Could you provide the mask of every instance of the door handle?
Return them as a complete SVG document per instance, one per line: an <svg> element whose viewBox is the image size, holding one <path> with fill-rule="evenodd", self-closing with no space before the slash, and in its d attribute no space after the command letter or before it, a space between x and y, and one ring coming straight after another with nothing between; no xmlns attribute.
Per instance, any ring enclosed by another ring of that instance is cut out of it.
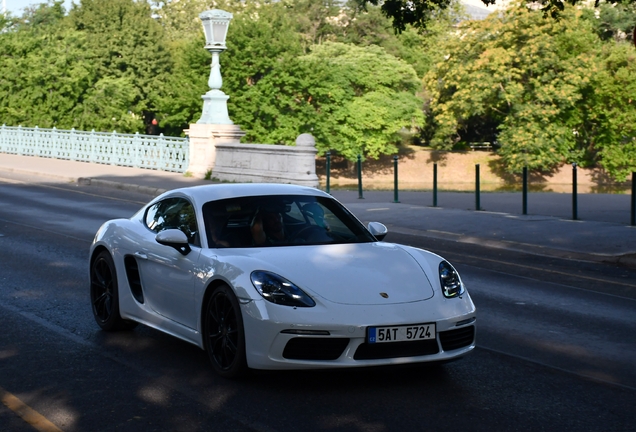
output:
<svg viewBox="0 0 636 432"><path fill-rule="evenodd" d="M148 258L147 254L143 252L136 252L135 251L134 256L140 259L147 260Z"/></svg>

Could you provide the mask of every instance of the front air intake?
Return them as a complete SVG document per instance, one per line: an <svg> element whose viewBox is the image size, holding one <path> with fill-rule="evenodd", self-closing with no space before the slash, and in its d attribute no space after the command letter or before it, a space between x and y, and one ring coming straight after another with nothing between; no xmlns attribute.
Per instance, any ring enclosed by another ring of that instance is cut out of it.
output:
<svg viewBox="0 0 636 432"><path fill-rule="evenodd" d="M437 354L439 350L436 338L428 340L384 343L373 343L375 344L364 343L359 346L354 356L354 360L370 360L421 356Z"/></svg>
<svg viewBox="0 0 636 432"><path fill-rule="evenodd" d="M132 294L136 301L142 304L144 303L144 297L139 274L138 264L135 257L130 255L126 255L124 259L125 266L128 283Z"/></svg>
<svg viewBox="0 0 636 432"><path fill-rule="evenodd" d="M338 359L342 354L349 343L349 338L332 338L310 337L297 337L289 340L286 345L283 354L284 358L292 360L306 360L325 361Z"/></svg>
<svg viewBox="0 0 636 432"><path fill-rule="evenodd" d="M438 333L443 351L450 351L469 346L473 343L475 335L475 325Z"/></svg>

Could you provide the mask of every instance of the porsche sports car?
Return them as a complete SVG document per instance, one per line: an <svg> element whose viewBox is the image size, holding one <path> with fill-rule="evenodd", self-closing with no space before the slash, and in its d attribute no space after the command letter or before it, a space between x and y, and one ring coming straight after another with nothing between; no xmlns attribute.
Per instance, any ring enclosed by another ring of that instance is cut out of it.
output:
<svg viewBox="0 0 636 432"><path fill-rule="evenodd" d="M250 369L306 369L371 366L452 360L471 352L475 346L476 309L457 271L446 260L429 251L382 241L388 230L382 223L370 222L367 227L330 195L314 188L277 184L219 184L176 189L158 196L129 219L117 219L104 223L96 234L90 250L90 296L95 320L104 331L128 330L141 323L196 345L205 350L214 368L222 377L235 377Z"/></svg>

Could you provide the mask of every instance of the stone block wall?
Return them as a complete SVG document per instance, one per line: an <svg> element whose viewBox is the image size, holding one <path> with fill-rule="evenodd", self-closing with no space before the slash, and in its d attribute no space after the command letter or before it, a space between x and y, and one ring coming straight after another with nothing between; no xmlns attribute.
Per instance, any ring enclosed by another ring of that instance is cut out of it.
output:
<svg viewBox="0 0 636 432"><path fill-rule="evenodd" d="M316 156L315 141L311 134L302 134L297 138L295 147L291 146L260 144L222 143L216 144L216 158L211 176L222 181L264 183L287 183L315 187L319 185L315 161Z"/></svg>

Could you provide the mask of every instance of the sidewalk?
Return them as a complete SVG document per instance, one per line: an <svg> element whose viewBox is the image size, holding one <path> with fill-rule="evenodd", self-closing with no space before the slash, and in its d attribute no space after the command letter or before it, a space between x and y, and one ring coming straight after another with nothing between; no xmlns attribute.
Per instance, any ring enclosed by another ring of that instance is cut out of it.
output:
<svg viewBox="0 0 636 432"><path fill-rule="evenodd" d="M581 194L579 200L588 209L579 211L579 220L572 221L571 198L570 194L529 194L529 215L521 215L520 193L483 193L481 200L482 211L475 211L475 194L444 192L438 195L438 207L432 207L432 192L399 192L400 203L394 203L393 191L363 191L364 199L358 199L358 191L332 190L332 195L343 203L364 222L375 220L386 224L390 231L478 244L486 246L579 260L617 262L636 268L636 227L629 226L629 195ZM29 176L32 182L59 182L110 187L146 194L151 197L170 189L212 183L205 180L186 177L181 174L158 171L35 157L0 154L0 178L10 173Z"/></svg>

